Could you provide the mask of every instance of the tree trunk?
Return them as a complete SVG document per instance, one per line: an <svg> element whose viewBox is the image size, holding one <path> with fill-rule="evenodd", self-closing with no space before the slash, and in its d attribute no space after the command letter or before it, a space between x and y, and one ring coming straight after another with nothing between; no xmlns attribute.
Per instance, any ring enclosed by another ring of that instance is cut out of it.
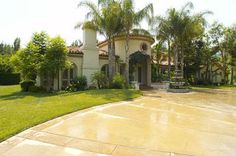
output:
<svg viewBox="0 0 236 156"><path fill-rule="evenodd" d="M168 78L170 82L171 78L171 74L170 76L171 70L171 60L170 47L170 42L168 39Z"/></svg>
<svg viewBox="0 0 236 156"><path fill-rule="evenodd" d="M207 80L208 82L208 73L209 65L207 63L206 68L206 69L205 73L206 71L205 76L205 82Z"/></svg>
<svg viewBox="0 0 236 156"><path fill-rule="evenodd" d="M234 85L234 69L232 65L231 68L231 85Z"/></svg>
<svg viewBox="0 0 236 156"><path fill-rule="evenodd" d="M182 78L184 78L184 54L183 45L181 43L181 70Z"/></svg>
<svg viewBox="0 0 236 156"><path fill-rule="evenodd" d="M112 77L115 75L116 71L116 62L115 49L115 39L113 36L112 41L112 69L113 73Z"/></svg>
<svg viewBox="0 0 236 156"><path fill-rule="evenodd" d="M113 74L114 76L113 69L113 53L112 44L112 40L110 36L108 39L108 59L109 65L108 66L109 70L108 68L109 72L108 77L109 78L109 82L112 82Z"/></svg>
<svg viewBox="0 0 236 156"><path fill-rule="evenodd" d="M60 87L60 78L59 73L60 75L59 68L57 72L58 74L58 92L60 90L59 85Z"/></svg>
<svg viewBox="0 0 236 156"><path fill-rule="evenodd" d="M225 85L227 81L227 77L226 70L227 70L226 59L225 53L223 50L222 53L220 54L222 54L223 68L223 75L224 79L224 83Z"/></svg>
<svg viewBox="0 0 236 156"><path fill-rule="evenodd" d="M126 86L130 85L129 84L129 36L128 32L126 36L125 51L125 72Z"/></svg>
<svg viewBox="0 0 236 156"><path fill-rule="evenodd" d="M176 45L174 48L175 58L175 71L179 70L178 69L178 53Z"/></svg>

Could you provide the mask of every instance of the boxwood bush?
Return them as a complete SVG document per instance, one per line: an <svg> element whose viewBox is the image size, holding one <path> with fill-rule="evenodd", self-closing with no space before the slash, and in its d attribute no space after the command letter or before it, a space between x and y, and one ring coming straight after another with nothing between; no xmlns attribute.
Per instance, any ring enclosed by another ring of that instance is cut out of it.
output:
<svg viewBox="0 0 236 156"><path fill-rule="evenodd" d="M31 80L23 80L25 81L21 81L20 84L21 88L23 92L27 92L31 90L29 89L33 86L35 86L35 81Z"/></svg>
<svg viewBox="0 0 236 156"><path fill-rule="evenodd" d="M19 84L20 80L20 74L18 73L0 73L0 85L14 85Z"/></svg>
<svg viewBox="0 0 236 156"><path fill-rule="evenodd" d="M111 88L117 89L121 89L125 88L125 80L123 76L119 74L116 74L113 78Z"/></svg>

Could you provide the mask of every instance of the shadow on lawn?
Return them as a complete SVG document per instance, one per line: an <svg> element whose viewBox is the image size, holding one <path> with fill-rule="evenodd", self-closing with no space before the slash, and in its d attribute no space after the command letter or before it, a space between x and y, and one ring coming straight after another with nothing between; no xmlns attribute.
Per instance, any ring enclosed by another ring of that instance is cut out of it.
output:
<svg viewBox="0 0 236 156"><path fill-rule="evenodd" d="M105 89L103 90L92 90L73 92L64 92L66 91L51 93L34 93L17 91L10 94L2 95L0 95L0 99L5 100L11 100L20 99L24 98L28 96L31 96L39 98L49 97L58 96L70 96L82 94L89 96L97 97L105 99L110 100L114 98L121 98L122 96L122 99L128 100L132 99L137 92L129 91L131 90L119 89Z"/></svg>
<svg viewBox="0 0 236 156"><path fill-rule="evenodd" d="M25 92L18 91L14 92L10 93L12 94L0 95L0 99L5 100L10 100L21 99L27 96L31 96L40 98L43 97L41 98L45 97L58 96L56 95L66 94L64 93L35 93Z"/></svg>

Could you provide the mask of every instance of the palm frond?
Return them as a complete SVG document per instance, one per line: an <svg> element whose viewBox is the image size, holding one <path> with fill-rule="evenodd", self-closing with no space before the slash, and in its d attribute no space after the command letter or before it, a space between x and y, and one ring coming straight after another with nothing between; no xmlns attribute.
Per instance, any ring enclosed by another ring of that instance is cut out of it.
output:
<svg viewBox="0 0 236 156"><path fill-rule="evenodd" d="M100 13L98 7L93 3L89 1L83 1L79 3L78 6L79 7L83 7L81 6L87 7L90 11L87 15L87 17L96 16L100 16Z"/></svg>
<svg viewBox="0 0 236 156"><path fill-rule="evenodd" d="M135 14L134 21L135 25L138 25L142 20L146 18L146 19L150 24L150 20L152 20L153 16L153 4L151 3L149 4Z"/></svg>
<svg viewBox="0 0 236 156"><path fill-rule="evenodd" d="M77 29L82 27L83 23L84 22L78 22L75 26L74 28Z"/></svg>

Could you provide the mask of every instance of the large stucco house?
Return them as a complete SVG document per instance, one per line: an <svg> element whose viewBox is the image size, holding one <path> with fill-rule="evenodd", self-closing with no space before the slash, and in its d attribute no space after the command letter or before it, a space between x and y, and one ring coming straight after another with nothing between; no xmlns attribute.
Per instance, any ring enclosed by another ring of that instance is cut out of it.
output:
<svg viewBox="0 0 236 156"><path fill-rule="evenodd" d="M69 61L73 64L71 69L63 70L65 71L60 71L58 78L54 78L54 82L52 85L52 89L59 90L64 88L69 85L70 81L76 77L83 75L87 77L88 85L92 85L91 79L92 75L96 72L101 71L108 72L108 44L106 40L102 42L97 43L97 34L95 30L89 29L83 29L83 45L80 47L69 47L69 52L68 57ZM149 86L151 85L151 46L154 42L154 39L152 37L145 35L134 35L134 34L130 36L129 47L129 56L137 54L145 56L145 60L141 63L136 65L131 71L129 77L130 75L131 81L137 82L142 85ZM124 74L125 62L125 36L119 36L115 37L115 44L116 66L116 71L122 75ZM38 86L48 86L47 81L44 81L42 77L38 77L36 81Z"/></svg>

